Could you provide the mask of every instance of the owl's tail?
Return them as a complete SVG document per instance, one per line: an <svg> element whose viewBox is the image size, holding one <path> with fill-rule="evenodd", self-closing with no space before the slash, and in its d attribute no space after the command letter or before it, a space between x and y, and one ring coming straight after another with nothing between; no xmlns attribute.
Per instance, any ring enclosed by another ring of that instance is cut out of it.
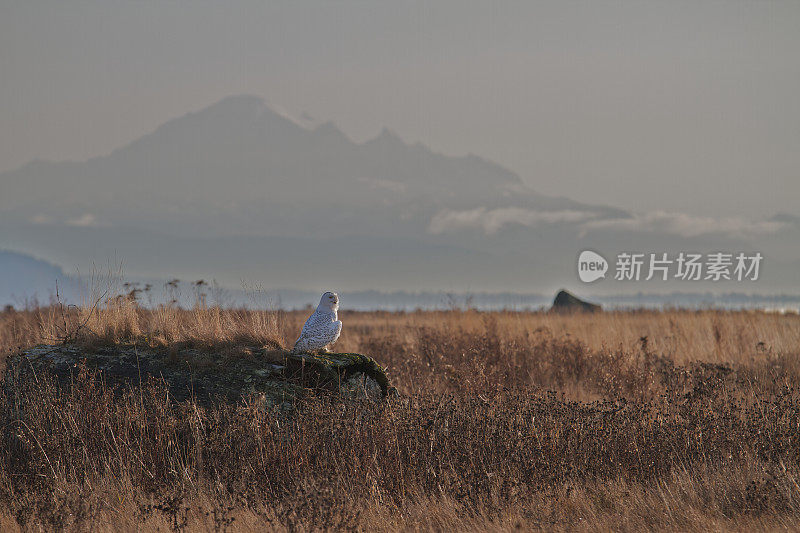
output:
<svg viewBox="0 0 800 533"><path fill-rule="evenodd" d="M291 353L295 354L303 352L308 349L306 340L302 337L299 337L295 343Z"/></svg>

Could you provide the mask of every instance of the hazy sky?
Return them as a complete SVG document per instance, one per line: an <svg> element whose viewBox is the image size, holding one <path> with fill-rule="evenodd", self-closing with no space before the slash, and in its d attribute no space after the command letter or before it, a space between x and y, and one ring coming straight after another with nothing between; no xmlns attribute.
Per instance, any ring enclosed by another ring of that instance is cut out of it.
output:
<svg viewBox="0 0 800 533"><path fill-rule="evenodd" d="M331 120L356 141L366 140L386 125L411 142L420 141L449 155L475 153L510 167L541 192L637 210L662 209L760 217L780 212L800 213L800 2L733 1L533 2L442 1L348 2L160 2L15 2L0 0L0 171L12 169L33 158L82 159L105 153L150 131L165 120L206 106L230 94L250 93L265 97L271 105L299 118L304 112L320 121Z"/></svg>

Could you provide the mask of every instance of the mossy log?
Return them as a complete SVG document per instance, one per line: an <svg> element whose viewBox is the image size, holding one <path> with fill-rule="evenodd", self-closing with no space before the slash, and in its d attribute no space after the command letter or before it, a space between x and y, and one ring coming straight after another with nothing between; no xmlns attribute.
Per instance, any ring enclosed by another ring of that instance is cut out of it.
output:
<svg viewBox="0 0 800 533"><path fill-rule="evenodd" d="M352 353L295 354L253 347L238 347L234 350L227 349L225 355L206 350L184 349L169 351L126 345L105 346L90 349L72 345L40 345L10 357L5 379L6 387L16 387L43 373L49 373L61 384L72 383L77 373L84 367L93 372L109 386L138 387L152 379L163 380L175 401L193 399L203 406L218 401L234 402L251 395L262 398L266 406L281 406L286 408L310 394L337 394L348 397L378 400L385 397L390 390L389 380L384 369L369 356Z"/></svg>

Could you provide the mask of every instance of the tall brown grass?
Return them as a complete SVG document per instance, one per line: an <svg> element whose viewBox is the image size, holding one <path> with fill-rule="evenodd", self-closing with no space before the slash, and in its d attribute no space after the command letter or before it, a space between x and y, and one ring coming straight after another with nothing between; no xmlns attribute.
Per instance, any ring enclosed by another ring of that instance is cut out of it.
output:
<svg viewBox="0 0 800 533"><path fill-rule="evenodd" d="M451 311L402 313L340 313L345 326L336 350L365 352L386 366L401 396L373 404L320 397L298 405L293 415L261 409L246 397L240 404L203 408L190 402L174 403L156 383L114 394L84 368L71 387L59 388L44 375L21 390L5 390L0 396L3 430L0 445L0 525L1 529L184 530L436 529L441 530L545 529L550 530L745 530L796 529L800 522L800 316L751 312L617 312L586 315L499 312ZM185 345L215 353L239 345L290 346L306 313L229 310L203 306L187 311L170 305L147 311L129 300L119 299L80 309L55 306L0 313L0 345L6 355L41 342L70 341L87 347L133 342L159 349Z"/></svg>

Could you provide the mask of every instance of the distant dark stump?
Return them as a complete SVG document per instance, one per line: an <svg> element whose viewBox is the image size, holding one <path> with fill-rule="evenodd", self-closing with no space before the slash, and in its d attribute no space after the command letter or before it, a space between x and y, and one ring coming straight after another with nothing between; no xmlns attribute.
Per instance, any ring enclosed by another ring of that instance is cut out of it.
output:
<svg viewBox="0 0 800 533"><path fill-rule="evenodd" d="M602 307L600 305L591 303L580 299L574 295L567 291L562 289L557 294L550 310L552 312L566 313L585 312L593 313L602 311Z"/></svg>

